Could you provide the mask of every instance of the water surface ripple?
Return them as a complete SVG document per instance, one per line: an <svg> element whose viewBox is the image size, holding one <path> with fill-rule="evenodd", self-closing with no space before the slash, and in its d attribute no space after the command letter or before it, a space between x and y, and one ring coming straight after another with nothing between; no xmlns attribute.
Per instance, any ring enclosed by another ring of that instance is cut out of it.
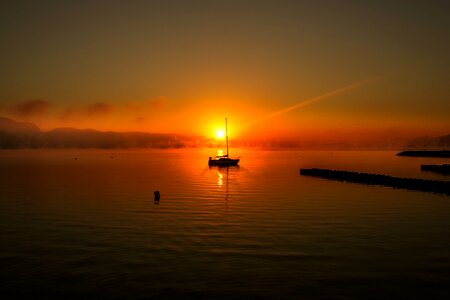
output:
<svg viewBox="0 0 450 300"><path fill-rule="evenodd" d="M208 167L206 158L212 154L202 150L125 151L64 150L0 151L0 235L1 293L12 298L23 296L38 298L56 297L136 299L159 298L225 298L384 299L447 298L450 294L450 196L338 182L300 176L299 169L312 167L351 170L391 175L444 180L450 180L447 176L420 171L420 164L447 163L446 159L396 157L394 152L235 151L242 156L241 167L224 168ZM153 193L157 189L162 194L159 203L153 202Z"/></svg>

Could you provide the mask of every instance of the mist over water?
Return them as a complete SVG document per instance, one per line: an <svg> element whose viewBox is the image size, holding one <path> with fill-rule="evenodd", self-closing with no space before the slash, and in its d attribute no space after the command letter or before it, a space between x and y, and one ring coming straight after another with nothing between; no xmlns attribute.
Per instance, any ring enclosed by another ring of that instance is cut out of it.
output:
<svg viewBox="0 0 450 300"><path fill-rule="evenodd" d="M0 233L1 293L15 296L52 297L123 298L127 299L158 298L275 298L378 299L392 297L403 299L450 296L450 197L437 194L345 183L300 176L299 167L313 167L359 171L405 177L450 180L448 176L420 171L420 164L448 163L448 159L396 157L395 152L299 151L253 151L233 149L231 154L241 156L240 166L227 168L208 167L207 160L215 151L178 149L146 151L42 150L0 151ZM160 190L161 200L155 203L152 193Z"/></svg>

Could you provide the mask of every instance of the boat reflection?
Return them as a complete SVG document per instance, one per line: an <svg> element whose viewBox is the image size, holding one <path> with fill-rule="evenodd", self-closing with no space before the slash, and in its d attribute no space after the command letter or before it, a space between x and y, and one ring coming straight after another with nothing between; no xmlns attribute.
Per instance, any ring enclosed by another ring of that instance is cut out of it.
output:
<svg viewBox="0 0 450 300"><path fill-rule="evenodd" d="M236 173L234 172L239 171L240 167L239 165L208 165L209 169L216 169L221 171L222 172L227 172Z"/></svg>
<svg viewBox="0 0 450 300"><path fill-rule="evenodd" d="M239 170L239 166L214 166L210 165L209 168L210 170L213 169L217 172L217 188L222 189L224 185L225 187L225 198L224 196L225 204L225 213L228 213L229 206L228 208L229 200L228 202L229 194L229 178L230 174L237 173Z"/></svg>
<svg viewBox="0 0 450 300"><path fill-rule="evenodd" d="M209 165L209 169L211 170L212 169L216 170L217 174L217 185L221 187L225 184L228 188L228 184L229 174L237 173L238 172L240 168L237 164L237 166L223 166ZM225 183L224 180L224 175L225 177Z"/></svg>
<svg viewBox="0 0 450 300"><path fill-rule="evenodd" d="M223 184L223 174L219 171L217 171L218 179L217 184L218 186L222 186ZM228 179L228 176L227 177Z"/></svg>
<svg viewBox="0 0 450 300"><path fill-rule="evenodd" d="M239 166L210 166L210 169L217 169L217 185L220 187L224 185L224 174L225 176L225 181L227 188L228 186L228 181L230 170L231 168L231 173L234 173L234 171L239 170Z"/></svg>

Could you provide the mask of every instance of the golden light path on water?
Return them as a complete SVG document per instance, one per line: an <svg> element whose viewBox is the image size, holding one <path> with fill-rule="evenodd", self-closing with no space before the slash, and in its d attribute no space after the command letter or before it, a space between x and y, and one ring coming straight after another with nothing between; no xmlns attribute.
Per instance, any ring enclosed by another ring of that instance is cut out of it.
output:
<svg viewBox="0 0 450 300"><path fill-rule="evenodd" d="M244 125L243 127L247 127L255 124L262 121L272 118L291 111L297 109L307 106L314 103L346 92L362 86L373 82L380 79L383 76L379 75L381 76L376 76L361 80L345 86L326 93L306 100L283 109L254 120Z"/></svg>

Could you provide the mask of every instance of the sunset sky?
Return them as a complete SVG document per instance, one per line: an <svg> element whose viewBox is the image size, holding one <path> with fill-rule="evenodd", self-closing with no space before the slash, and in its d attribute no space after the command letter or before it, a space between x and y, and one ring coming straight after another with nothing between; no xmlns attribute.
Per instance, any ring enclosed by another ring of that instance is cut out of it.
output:
<svg viewBox="0 0 450 300"><path fill-rule="evenodd" d="M169 1L93 1L3 1L0 5L0 116L34 123L44 130L60 127L93 128L101 130L158 132L213 136L216 130L222 128L225 116L229 118L230 132L235 139L260 140L285 139L363 140L402 136L438 135L450 133L450 1Z"/></svg>

